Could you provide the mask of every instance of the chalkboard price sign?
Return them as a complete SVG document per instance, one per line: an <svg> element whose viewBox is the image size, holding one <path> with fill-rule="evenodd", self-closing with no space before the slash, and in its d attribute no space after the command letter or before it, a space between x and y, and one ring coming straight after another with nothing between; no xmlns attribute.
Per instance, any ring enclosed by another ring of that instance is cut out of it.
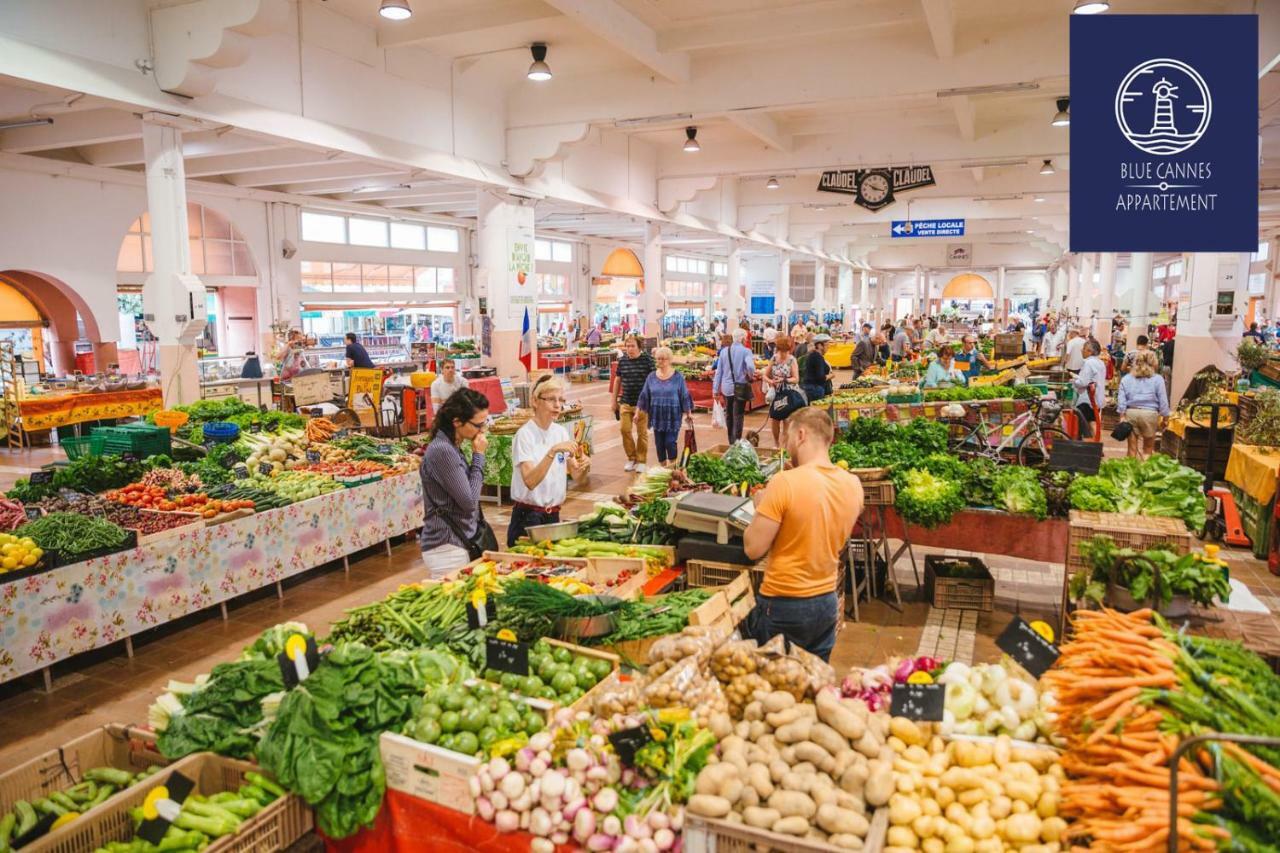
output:
<svg viewBox="0 0 1280 853"><path fill-rule="evenodd" d="M37 484L50 483L53 481L53 472L48 470L39 470L32 472L29 478L29 482L33 485Z"/></svg>
<svg viewBox="0 0 1280 853"><path fill-rule="evenodd" d="M42 513L39 507L29 506L24 508L24 512L28 520L34 520L41 517Z"/></svg>
<svg viewBox="0 0 1280 853"><path fill-rule="evenodd" d="M236 463L233 469L233 475L238 479L246 479L250 476L246 465L242 463Z"/></svg>
<svg viewBox="0 0 1280 853"><path fill-rule="evenodd" d="M261 462L258 467L259 473L265 476L270 476L274 470L271 463Z"/></svg>
<svg viewBox="0 0 1280 853"><path fill-rule="evenodd" d="M945 686L940 684L894 684L891 691L891 715L918 721L941 721L943 717L945 697Z"/></svg>
<svg viewBox="0 0 1280 853"><path fill-rule="evenodd" d="M1060 655L1060 651L1057 646L1047 640L1020 616L1016 616L996 640L997 646L1027 670L1033 677L1038 678L1054 664Z"/></svg>
<svg viewBox="0 0 1280 853"><path fill-rule="evenodd" d="M250 423L247 430L251 433L257 433L261 432L262 428L261 423L255 421Z"/></svg>
<svg viewBox="0 0 1280 853"><path fill-rule="evenodd" d="M608 738L622 763L629 766L634 766L635 753L652 741L652 734L647 726L642 725L632 728L625 729L609 734Z"/></svg>
<svg viewBox="0 0 1280 853"><path fill-rule="evenodd" d="M349 429L345 428L341 428L334 434L334 438L340 439L348 437L350 433Z"/></svg>
<svg viewBox="0 0 1280 853"><path fill-rule="evenodd" d="M168 793L166 798L155 801L154 806L157 817L145 819L138 825L137 836L153 845L159 845L170 825L177 817L183 803L195 788L194 781L178 772L172 772L167 779L164 786Z"/></svg>
<svg viewBox="0 0 1280 853"><path fill-rule="evenodd" d="M241 464L240 462L233 453L227 453L222 458L221 464L225 469L230 470L234 469L236 466Z"/></svg>
<svg viewBox="0 0 1280 853"><path fill-rule="evenodd" d="M208 494L211 497L222 497L231 493L235 488L233 484L229 483L224 483L209 489Z"/></svg>
<svg viewBox="0 0 1280 853"><path fill-rule="evenodd" d="M468 626L473 630L483 628L497 618L496 603L491 599L487 599L481 608L477 608L473 602L467 602L466 607Z"/></svg>
<svg viewBox="0 0 1280 853"><path fill-rule="evenodd" d="M393 451L393 446L390 444L382 443L377 446L377 452L382 455L390 455Z"/></svg>
<svg viewBox="0 0 1280 853"><path fill-rule="evenodd" d="M315 450L306 450L306 458L309 463L316 463L320 462L322 458L320 452Z"/></svg>
<svg viewBox="0 0 1280 853"><path fill-rule="evenodd" d="M528 645L524 643L509 641L491 637L486 639L486 668L514 674L523 677L527 676L529 672L528 659Z"/></svg>

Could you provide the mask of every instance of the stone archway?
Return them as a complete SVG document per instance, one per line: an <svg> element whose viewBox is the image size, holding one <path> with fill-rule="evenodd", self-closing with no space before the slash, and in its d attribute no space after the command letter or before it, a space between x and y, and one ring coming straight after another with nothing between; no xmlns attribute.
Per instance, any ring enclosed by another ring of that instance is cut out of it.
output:
<svg viewBox="0 0 1280 853"><path fill-rule="evenodd" d="M74 343L80 336L80 324L83 324L85 338L93 345L96 365L100 369L108 363L116 361L116 343L103 341L97 319L85 300L71 287L59 279L37 271L27 270L0 270L0 280L11 286L28 299L39 310L52 334L49 343L55 374L65 375L75 370Z"/></svg>

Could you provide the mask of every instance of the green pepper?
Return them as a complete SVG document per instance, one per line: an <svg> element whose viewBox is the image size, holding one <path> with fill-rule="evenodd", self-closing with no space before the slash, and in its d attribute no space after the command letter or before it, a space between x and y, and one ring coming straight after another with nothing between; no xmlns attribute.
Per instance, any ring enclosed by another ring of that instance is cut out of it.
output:
<svg viewBox="0 0 1280 853"><path fill-rule="evenodd" d="M86 811L100 804L112 796L118 790L113 785L104 783L99 786L96 796L84 806Z"/></svg>
<svg viewBox="0 0 1280 853"><path fill-rule="evenodd" d="M51 799L47 797L35 801L35 809L45 814L53 814L60 817L69 811Z"/></svg>
<svg viewBox="0 0 1280 853"><path fill-rule="evenodd" d="M250 771L244 776L248 782L261 788L267 792L277 797L285 796L285 790L274 781L258 773Z"/></svg>
<svg viewBox="0 0 1280 853"><path fill-rule="evenodd" d="M17 817L12 813L7 813L2 817L0 817L0 853L7 853L10 849L10 841L15 827L17 823Z"/></svg>
<svg viewBox="0 0 1280 853"><path fill-rule="evenodd" d="M14 812L18 818L18 823L15 837L21 837L34 828L38 821L35 809L30 803L24 800L17 800L14 805Z"/></svg>
<svg viewBox="0 0 1280 853"><path fill-rule="evenodd" d="M97 767L84 772L84 779L90 781L110 784L120 787L128 786L134 779L127 771L109 767Z"/></svg>
<svg viewBox="0 0 1280 853"><path fill-rule="evenodd" d="M56 803L68 812L75 811L79 811L79 805L71 798L64 793L65 792L54 792L49 795L49 799Z"/></svg>
<svg viewBox="0 0 1280 853"><path fill-rule="evenodd" d="M88 780L73 786L65 791L66 796L77 803L82 804L92 800L97 796L98 786L94 781Z"/></svg>

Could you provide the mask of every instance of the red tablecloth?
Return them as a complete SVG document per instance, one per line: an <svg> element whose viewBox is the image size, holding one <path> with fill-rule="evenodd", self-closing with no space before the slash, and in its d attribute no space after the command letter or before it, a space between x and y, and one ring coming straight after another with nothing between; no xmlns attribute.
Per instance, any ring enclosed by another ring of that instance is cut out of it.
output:
<svg viewBox="0 0 1280 853"><path fill-rule="evenodd" d="M388 790L373 827L341 840L325 839L326 850L330 853L420 853L427 850L433 853L528 853L532 837L527 832L500 834L494 826L480 819L397 791ZM558 849L566 853L577 848L562 844Z"/></svg>
<svg viewBox="0 0 1280 853"><path fill-rule="evenodd" d="M912 544L983 553L996 554L1054 563L1065 562L1067 551L1068 520L1055 518L1038 521L1030 515L1018 515L990 510L966 509L956 513L948 524L931 529L910 525L909 532ZM904 530L904 523L895 508L887 507L885 513L889 536L901 540ZM864 511L863 520L867 520L871 514Z"/></svg>
<svg viewBox="0 0 1280 853"><path fill-rule="evenodd" d="M689 391L695 407L710 409L713 405L713 389L711 380L694 380L686 379L686 385ZM756 379L753 383L753 399L747 403L746 410L752 411L765 405L764 393L762 380Z"/></svg>
<svg viewBox="0 0 1280 853"><path fill-rule="evenodd" d="M505 412L506 406L502 391L500 377L484 377L480 378L467 379L468 387L485 395L490 403L489 415L498 416Z"/></svg>
<svg viewBox="0 0 1280 853"><path fill-rule="evenodd" d="M564 352L564 346L545 349L538 349L537 354L538 362L536 366L542 369L551 369L551 364L547 361L547 356L559 354Z"/></svg>

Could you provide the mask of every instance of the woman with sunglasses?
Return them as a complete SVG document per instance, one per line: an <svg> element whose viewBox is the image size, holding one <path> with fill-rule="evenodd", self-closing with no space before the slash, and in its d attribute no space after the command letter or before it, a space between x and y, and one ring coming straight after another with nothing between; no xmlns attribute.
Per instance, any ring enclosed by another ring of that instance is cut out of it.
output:
<svg viewBox="0 0 1280 853"><path fill-rule="evenodd" d="M489 400L482 394L467 387L454 392L436 411L432 436L421 462L420 469L424 498L424 523L419 539L423 561L432 579L438 578L470 562L466 540L474 537L481 520L479 501L482 486ZM468 464L460 447L470 441L473 453Z"/></svg>
<svg viewBox="0 0 1280 853"><path fill-rule="evenodd" d="M566 427L556 422L563 409L566 391L564 383L558 378L548 375L538 379L531 391L531 403L535 416L518 430L513 441L511 496L514 504L508 530L507 543L511 547L527 532L527 527L558 522L560 510L567 493L567 477L580 475L587 467L588 463Z"/></svg>

